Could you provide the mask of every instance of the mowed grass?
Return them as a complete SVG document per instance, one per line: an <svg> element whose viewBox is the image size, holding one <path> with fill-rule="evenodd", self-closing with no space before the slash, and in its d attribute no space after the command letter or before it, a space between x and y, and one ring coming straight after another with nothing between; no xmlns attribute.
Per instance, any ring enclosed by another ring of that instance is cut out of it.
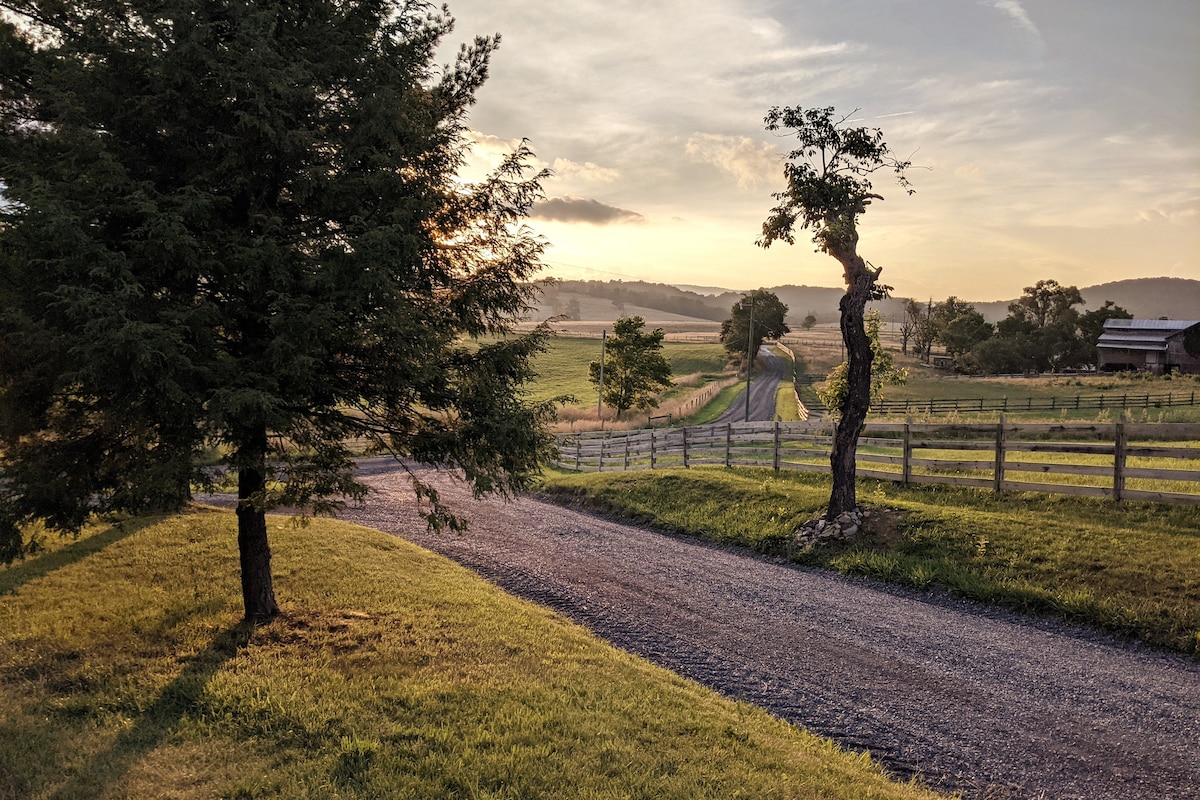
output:
<svg viewBox="0 0 1200 800"><path fill-rule="evenodd" d="M858 500L871 514L865 534L850 542L790 555L798 562L921 588L939 587L966 597L1027 612L1061 616L1168 649L1194 654L1200 653L1200 508L1027 494L1005 495L945 486L903 486L883 481L861 480ZM787 554L792 530L820 513L829 499L829 476L748 468L696 468L652 471L575 474L558 471L545 477L548 491L673 530L778 554Z"/></svg>
<svg viewBox="0 0 1200 800"><path fill-rule="evenodd" d="M589 363L600 360L600 339L557 337L550 341L548 351L538 356L534 364L538 377L530 388L530 399L543 400L564 395L575 396L577 405L595 405L596 388L589 380ZM729 359L721 344L664 342L663 353L670 363L675 377L698 373L715 374L722 373Z"/></svg>
<svg viewBox="0 0 1200 800"><path fill-rule="evenodd" d="M276 585L285 616L257 629L241 624L233 514L204 511L91 529L77 542L47 539L47 552L0 572L0 798L475 798L932 798L916 786L892 783L868 760L616 650L550 611L513 598L445 559L379 532L321 520L302 528L271 518Z"/></svg>

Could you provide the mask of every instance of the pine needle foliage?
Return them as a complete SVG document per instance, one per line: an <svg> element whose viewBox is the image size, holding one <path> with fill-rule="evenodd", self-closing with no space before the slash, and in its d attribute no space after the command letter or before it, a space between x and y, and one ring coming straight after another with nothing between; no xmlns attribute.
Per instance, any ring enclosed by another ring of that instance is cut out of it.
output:
<svg viewBox="0 0 1200 800"><path fill-rule="evenodd" d="M552 404L529 403L521 393L549 331L505 337L533 299L543 242L520 223L542 191L530 148L522 143L487 180L468 186L456 178L466 150L466 118L500 38L483 36L463 46L453 64L437 66L434 53L454 24L447 11L422 2L300 0L255 2L28 2L10 2L0 32L0 421L0 468L4 539L14 543L16 526L40 518L53 528L75 531L92 513L177 507L187 499L198 451L221 444L239 475L243 587L249 618L274 615L264 511L283 504L325 513L363 495L345 440L366 438L418 462L460 466L479 493L524 489L552 443L545 431ZM457 524L414 477L434 525ZM485 347L465 347L464 338L493 336Z"/></svg>

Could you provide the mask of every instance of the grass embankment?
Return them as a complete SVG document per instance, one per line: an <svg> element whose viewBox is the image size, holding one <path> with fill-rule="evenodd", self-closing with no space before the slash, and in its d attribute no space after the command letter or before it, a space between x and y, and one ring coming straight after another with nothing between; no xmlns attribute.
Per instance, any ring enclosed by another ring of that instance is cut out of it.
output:
<svg viewBox="0 0 1200 800"><path fill-rule="evenodd" d="M1173 650L1200 654L1200 508L1028 495L1004 496L942 486L905 487L885 481L860 481L859 503L872 512L866 533L854 541L793 555L796 561L848 573L866 575L919 588L942 587L962 596L1023 611L1059 615ZM829 495L829 476L811 473L773 473L767 469L701 469L588 474L556 473L546 476L547 489L653 524L767 552L785 553L793 528L823 511Z"/></svg>
<svg viewBox="0 0 1200 800"><path fill-rule="evenodd" d="M271 519L276 581L286 616L260 629L240 625L234 517L228 512L207 511L92 530L73 544L50 538L46 553L0 572L0 798L444 798L732 798L932 798L913 786L890 783L866 758L840 752L831 744L616 650L548 611L513 598L444 559L379 532L323 520L302 529Z"/></svg>

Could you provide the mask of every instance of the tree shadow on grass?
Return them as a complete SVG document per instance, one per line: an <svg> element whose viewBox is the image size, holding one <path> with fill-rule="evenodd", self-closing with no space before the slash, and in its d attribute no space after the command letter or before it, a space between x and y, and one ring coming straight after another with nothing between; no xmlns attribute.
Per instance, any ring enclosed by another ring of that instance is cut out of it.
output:
<svg viewBox="0 0 1200 800"><path fill-rule="evenodd" d="M193 657L178 676L162 690L156 699L139 714L110 747L92 757L52 796L53 800L65 800L90 796L103 796L109 788L122 782L138 761L152 751L171 735L185 715L196 706L207 685L220 669L248 644L255 626L244 621L220 632L205 650Z"/></svg>
<svg viewBox="0 0 1200 800"><path fill-rule="evenodd" d="M159 519L155 518L119 522L94 535L80 539L61 549L28 559L0 572L0 596L13 593L22 586L60 569L71 565L143 529Z"/></svg>

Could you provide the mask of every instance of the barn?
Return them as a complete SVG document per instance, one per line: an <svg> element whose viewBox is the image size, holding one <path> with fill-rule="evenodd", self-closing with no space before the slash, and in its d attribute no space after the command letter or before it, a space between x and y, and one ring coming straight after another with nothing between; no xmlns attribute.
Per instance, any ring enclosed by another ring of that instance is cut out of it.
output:
<svg viewBox="0 0 1200 800"><path fill-rule="evenodd" d="M1183 373L1200 373L1200 357L1191 353L1200 353L1200 320L1167 320L1109 319L1104 322L1104 330L1097 343L1098 355L1097 368L1102 371L1146 371L1161 375L1177 370Z"/></svg>

